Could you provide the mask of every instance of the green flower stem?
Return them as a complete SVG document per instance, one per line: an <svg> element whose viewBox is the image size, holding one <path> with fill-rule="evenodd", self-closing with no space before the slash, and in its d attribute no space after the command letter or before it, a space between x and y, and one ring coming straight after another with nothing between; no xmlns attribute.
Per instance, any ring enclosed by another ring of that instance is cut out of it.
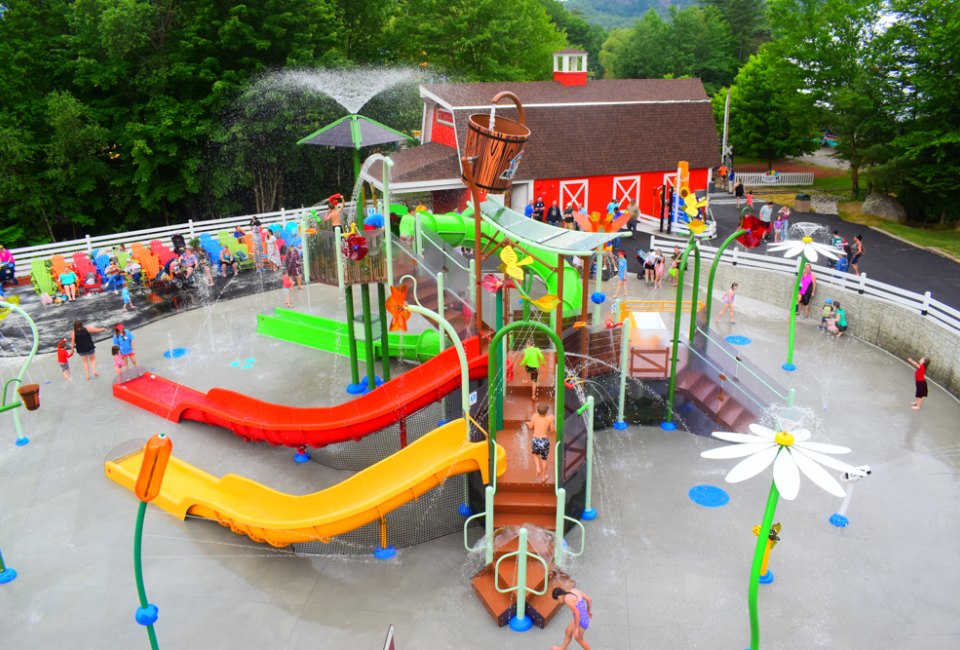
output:
<svg viewBox="0 0 960 650"><path fill-rule="evenodd" d="M792 295L793 300L789 310L789 318L788 357L785 365L792 365L793 361L795 332L795 327L799 298L799 289L806 261L805 257L802 252Z"/></svg>
<svg viewBox="0 0 960 650"><path fill-rule="evenodd" d="M757 601L760 572L768 541L768 536L774 517L779 497L775 482L771 480L771 487L767 502L763 520L761 524L754 555L750 578L748 594L748 605L751 629L751 639L750 650L759 650L759 620L757 606Z"/></svg>
<svg viewBox="0 0 960 650"><path fill-rule="evenodd" d="M141 501L139 507L136 523L134 546L134 564L136 583L141 608L145 609L149 604L147 598L144 585L142 569L141 555L142 533L145 515L147 507L147 502ZM146 626L148 635L152 650L159 650L158 641L153 624Z"/></svg>

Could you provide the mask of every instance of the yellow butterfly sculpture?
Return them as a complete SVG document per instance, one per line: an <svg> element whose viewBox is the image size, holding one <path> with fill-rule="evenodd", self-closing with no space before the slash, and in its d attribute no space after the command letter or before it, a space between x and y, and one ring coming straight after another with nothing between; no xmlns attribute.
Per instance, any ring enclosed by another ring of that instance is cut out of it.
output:
<svg viewBox="0 0 960 650"><path fill-rule="evenodd" d="M548 294L536 299L525 297L521 298L545 312L549 312L555 309L559 305L560 301L558 297L552 294Z"/></svg>
<svg viewBox="0 0 960 650"><path fill-rule="evenodd" d="M499 254L503 264L501 268L504 273L517 280L522 282L524 275L523 267L532 264L533 258L528 256L522 259L519 258L516 251L510 246L506 244Z"/></svg>

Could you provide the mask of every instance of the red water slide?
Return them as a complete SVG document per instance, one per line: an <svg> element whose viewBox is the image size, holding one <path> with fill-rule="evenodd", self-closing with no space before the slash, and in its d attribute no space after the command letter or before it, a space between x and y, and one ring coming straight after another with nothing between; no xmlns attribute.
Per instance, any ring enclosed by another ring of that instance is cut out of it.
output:
<svg viewBox="0 0 960 650"><path fill-rule="evenodd" d="M304 408L269 403L229 390L214 388L205 394L149 372L121 383L113 384L114 396L174 422L187 419L227 428L246 440L265 441L275 445L295 447L302 445L317 447L359 438L383 429L447 395L461 386L461 372L456 350L450 347L430 360L404 373L371 392L342 405L330 407ZM475 337L463 342L467 357L471 379L487 377L487 355L480 353L479 340Z"/></svg>

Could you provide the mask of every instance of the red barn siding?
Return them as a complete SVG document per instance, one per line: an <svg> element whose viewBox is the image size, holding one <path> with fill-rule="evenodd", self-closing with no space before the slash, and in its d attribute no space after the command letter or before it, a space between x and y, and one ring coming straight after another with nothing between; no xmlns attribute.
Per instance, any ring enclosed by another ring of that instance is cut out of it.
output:
<svg viewBox="0 0 960 650"><path fill-rule="evenodd" d="M439 109L435 106L431 112L431 124L430 141L456 148L456 135L455 130L452 126L445 124L439 122L437 116Z"/></svg>

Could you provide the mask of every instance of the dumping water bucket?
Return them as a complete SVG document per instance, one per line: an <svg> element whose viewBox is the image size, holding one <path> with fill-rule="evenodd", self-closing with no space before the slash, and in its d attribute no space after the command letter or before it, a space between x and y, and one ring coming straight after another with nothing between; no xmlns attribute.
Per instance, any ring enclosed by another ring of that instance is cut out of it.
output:
<svg viewBox="0 0 960 650"><path fill-rule="evenodd" d="M39 384L27 384L18 388L17 391L25 407L29 411L33 411L38 409L40 405L39 393L40 389Z"/></svg>
<svg viewBox="0 0 960 650"><path fill-rule="evenodd" d="M489 114L473 114L469 118L465 149L465 156L473 163L473 175L476 186L491 193L502 193L509 189L519 163L522 157L523 147L531 132L525 124L525 114L523 106L517 96L509 92L501 92L492 99L493 105L505 98L511 99L517 106L519 121L496 115L495 105Z"/></svg>

